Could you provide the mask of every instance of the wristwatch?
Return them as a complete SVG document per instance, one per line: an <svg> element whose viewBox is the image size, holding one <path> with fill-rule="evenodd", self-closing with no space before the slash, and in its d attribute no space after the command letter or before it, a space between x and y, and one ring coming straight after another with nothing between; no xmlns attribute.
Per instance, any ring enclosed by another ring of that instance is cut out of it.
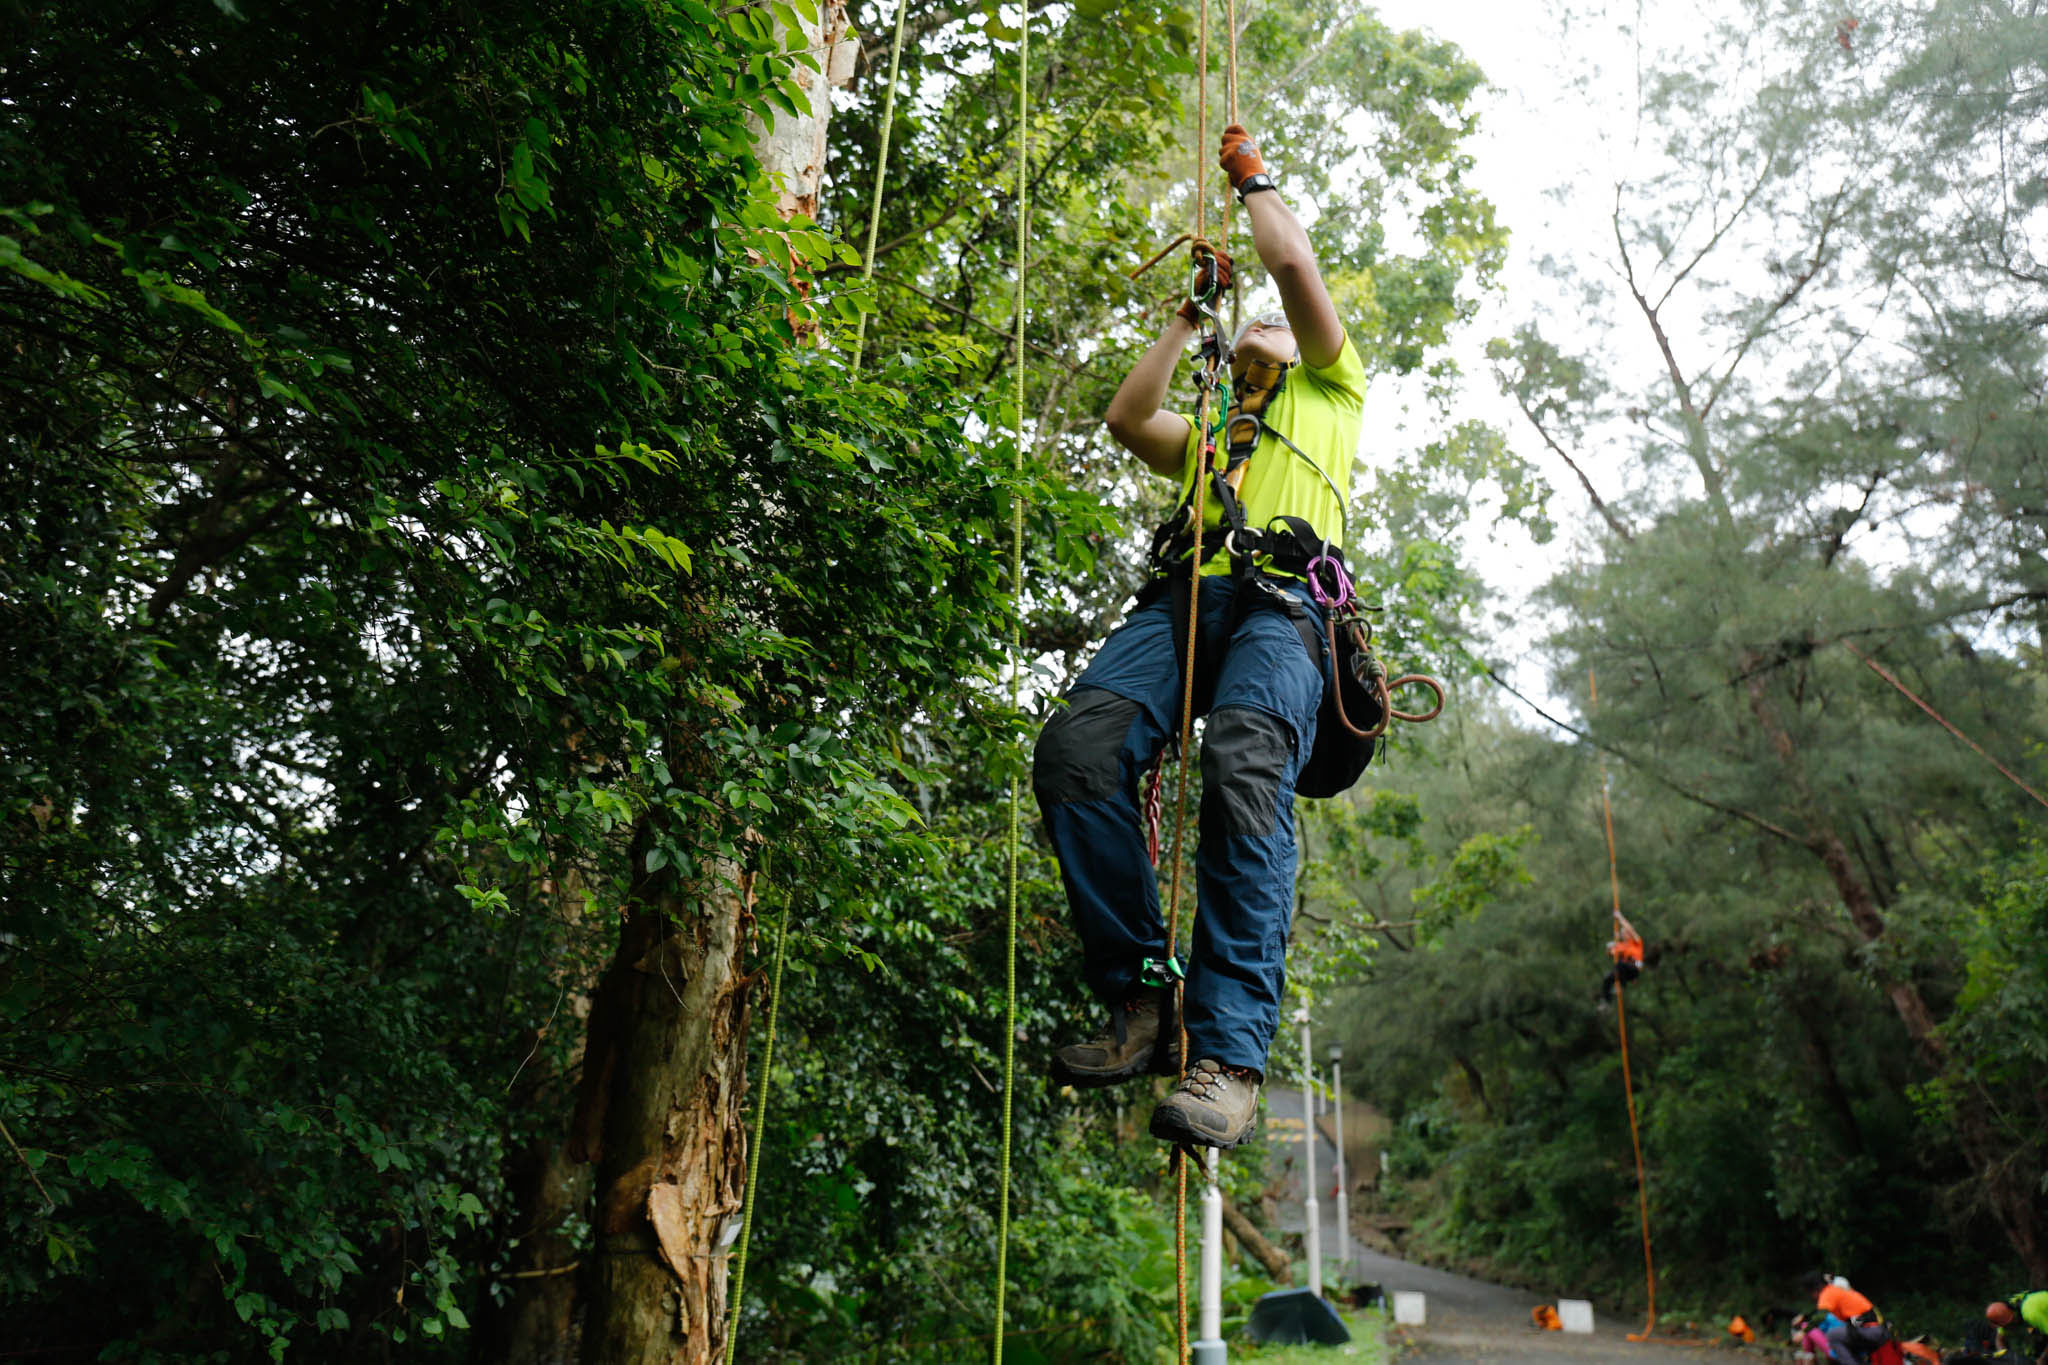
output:
<svg viewBox="0 0 2048 1365"><path fill-rule="evenodd" d="M1264 172L1259 172L1245 178L1237 190L1238 202L1243 203L1251 195L1260 191L1277 191L1278 187L1270 175Z"/></svg>

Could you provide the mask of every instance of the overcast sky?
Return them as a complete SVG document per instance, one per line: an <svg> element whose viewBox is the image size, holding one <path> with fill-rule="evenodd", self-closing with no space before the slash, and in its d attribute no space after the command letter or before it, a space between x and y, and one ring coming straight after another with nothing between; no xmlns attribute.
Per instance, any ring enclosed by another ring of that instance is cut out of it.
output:
<svg viewBox="0 0 2048 1365"><path fill-rule="evenodd" d="M1561 291L1537 266L1546 255L1597 263L1612 239L1608 216L1621 159L1627 156L1634 106L1634 38L1617 24L1576 23L1568 36L1553 4L1490 0L1381 0L1376 11L1391 27L1422 29L1456 43L1481 66L1495 88L1481 95L1473 181L1493 202L1512 239L1501 293L1458 339L1454 353L1466 376L1465 392L1453 420L1481 417L1506 433L1513 449L1536 465L1554 489L1550 512L1558 527L1556 539L1542 547L1515 531L1475 526L1468 549L1501 600L1493 605L1523 619L1522 627L1495 633L1495 654L1521 689L1550 704L1568 705L1551 695L1540 662L1529 653L1540 631L1524 610L1526 591L1569 560L1595 516L1571 471L1546 450L1509 401L1499 394L1483 353L1486 342L1557 304ZM1440 419L1419 401L1419 388L1383 382L1367 402L1367 467L1375 450L1411 450L1434 438ZM1708 24L1718 6L1711 2L1643 6L1644 38L1653 46L1681 28ZM1588 451L1587 470L1604 495L1622 491L1619 451Z"/></svg>

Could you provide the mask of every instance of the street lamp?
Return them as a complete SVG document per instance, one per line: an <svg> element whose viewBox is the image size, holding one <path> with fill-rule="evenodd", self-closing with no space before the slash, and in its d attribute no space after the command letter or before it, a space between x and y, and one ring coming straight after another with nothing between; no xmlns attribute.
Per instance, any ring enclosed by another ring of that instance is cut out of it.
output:
<svg viewBox="0 0 2048 1365"><path fill-rule="evenodd" d="M1341 1083L1342 1044L1333 1040L1328 1046L1327 1057L1331 1068L1336 1155L1336 1218L1338 1233L1338 1262L1348 1275L1351 1268L1351 1253L1349 1231L1348 1187L1343 1129L1344 1098Z"/></svg>
<svg viewBox="0 0 2048 1365"><path fill-rule="evenodd" d="M1312 1296L1322 1297L1321 1238L1319 1206L1316 1190L1315 1161L1314 1086L1315 1082L1308 1010L1304 1005L1297 1013L1301 1028L1304 1131L1305 1246L1309 1284Z"/></svg>
<svg viewBox="0 0 2048 1365"><path fill-rule="evenodd" d="M1221 1336L1222 1226L1222 1199L1217 1181L1218 1153L1214 1147L1204 1150L1205 1187L1202 1196L1202 1242L1200 1271L1199 1322L1200 1338L1191 1343L1191 1365L1227 1365L1227 1346Z"/></svg>

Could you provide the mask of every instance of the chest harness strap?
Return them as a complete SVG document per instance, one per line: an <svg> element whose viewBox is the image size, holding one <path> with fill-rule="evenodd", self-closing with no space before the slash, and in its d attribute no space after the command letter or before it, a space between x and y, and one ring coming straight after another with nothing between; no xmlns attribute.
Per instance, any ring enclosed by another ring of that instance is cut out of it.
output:
<svg viewBox="0 0 2048 1365"><path fill-rule="evenodd" d="M1279 610L1290 618L1319 669L1328 672L1325 634L1301 600L1282 586L1278 575L1306 579L1317 586L1317 600L1336 602L1338 583L1349 589L1341 552L1302 518L1279 515L1262 528L1251 525L1239 494L1250 459L1268 433L1308 464L1329 487L1339 509L1340 527L1345 520L1343 495L1315 461L1265 421L1265 415L1284 390L1291 364L1253 360L1233 383L1233 401L1216 432L1198 433L1196 444L1210 492L1219 507L1221 525L1195 532L1193 480L1177 509L1155 531L1149 557L1154 577L1140 593L1140 605L1170 595L1172 619L1185 620L1192 589L1183 566L1192 553L1205 565L1219 552L1228 555L1234 591L1231 611L1219 630L1201 632L1197 641L1196 709L1205 711L1213 697L1215 677L1224 650L1250 612L1259 606ZM1177 666L1184 671L1189 665L1181 636L1175 633ZM1222 466L1217 468L1215 437L1221 434L1224 446Z"/></svg>
<svg viewBox="0 0 2048 1365"><path fill-rule="evenodd" d="M1391 680L1371 648L1371 629L1344 564L1343 554L1303 518L1277 515L1264 527L1251 526L1239 493L1249 461L1268 434L1314 470L1333 494L1344 539L1349 539L1344 495L1314 459L1264 419L1284 388L1291 365L1253 360L1233 385L1233 402L1216 432L1198 433L1197 448L1222 524L1202 530L1196 545L1193 480L1177 509L1155 531L1149 557L1154 577L1139 594L1140 607L1169 595L1172 620L1186 621L1192 589L1187 573L1173 571L1195 553L1204 565L1219 552L1228 554L1234 591L1231 609L1218 629L1198 631L1195 698L1198 713L1208 709L1224 651L1251 611L1264 606L1288 616L1326 682L1335 719L1358 740L1376 740L1394 717L1412 721L1433 719L1444 703L1441 685L1417 675ZM1398 711L1391 705L1391 689L1412 682L1424 684L1436 694L1436 708L1418 715ZM1325 616L1320 626L1300 598L1282 586L1285 576L1305 580ZM1176 663L1183 676L1189 666L1184 635L1175 632ZM1345 681L1335 671L1340 664L1354 676L1353 708L1344 705ZM1223 436L1224 461L1217 469L1215 436ZM1348 713L1358 709L1363 726Z"/></svg>

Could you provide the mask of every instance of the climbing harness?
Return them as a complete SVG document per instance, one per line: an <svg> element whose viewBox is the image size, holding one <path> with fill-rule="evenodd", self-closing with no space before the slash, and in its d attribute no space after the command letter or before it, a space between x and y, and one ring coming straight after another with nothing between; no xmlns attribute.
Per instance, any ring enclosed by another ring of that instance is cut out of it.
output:
<svg viewBox="0 0 2048 1365"><path fill-rule="evenodd" d="M1639 1211L1647 1287L1647 1320L1640 1334L1629 1334L1630 1341L1650 1340L1656 1321L1656 1285L1647 1202L1647 1190L1637 1111L1634 1102L1626 1021L1625 986L1617 977L1615 999L1625 1093L1637 1178ZM1619 943L1632 938L1640 944L1640 937L1622 914L1608 775L1604 758L1600 765L1603 820L1609 862L1614 942ZM1597 678L1589 668L1590 705L1597 706Z"/></svg>
<svg viewBox="0 0 2048 1365"><path fill-rule="evenodd" d="M1170 595L1174 619L1195 613L1201 568L1219 553L1228 556L1234 591L1228 618L1204 641L1198 629L1190 632L1188 650L1176 649L1177 668L1196 674L1195 710L1205 712L1223 652L1253 609L1274 609L1289 617L1326 679L1315 744L1296 782L1299 794L1311 798L1330 797L1352 786L1370 761L1391 721L1425 722L1439 715L1445 702L1443 684L1421 673L1391 677L1372 649L1372 630L1339 547L1299 517L1276 516L1265 527L1252 526L1239 495L1246 469L1268 435L1316 473L1330 490L1338 508L1341 539L1349 539L1344 495L1314 459L1265 418L1284 388L1292 365L1256 360L1233 382L1233 402L1220 425L1225 461L1217 468L1215 441L1205 422L1200 442L1202 461L1181 502L1155 531L1149 555L1153 576L1138 597L1140 607ZM1220 333L1204 328L1200 398L1209 399L1217 371L1230 357L1211 352ZM1426 687L1434 703L1424 711L1401 711L1392 703L1392 692L1411 686ZM1305 581L1324 616L1320 633L1308 608L1280 583L1285 577ZM1219 504L1221 525L1196 530L1207 519L1204 504L1211 495ZM1211 302L1197 299L1206 319L1217 316ZM1185 581L1177 570L1191 558L1195 569Z"/></svg>

